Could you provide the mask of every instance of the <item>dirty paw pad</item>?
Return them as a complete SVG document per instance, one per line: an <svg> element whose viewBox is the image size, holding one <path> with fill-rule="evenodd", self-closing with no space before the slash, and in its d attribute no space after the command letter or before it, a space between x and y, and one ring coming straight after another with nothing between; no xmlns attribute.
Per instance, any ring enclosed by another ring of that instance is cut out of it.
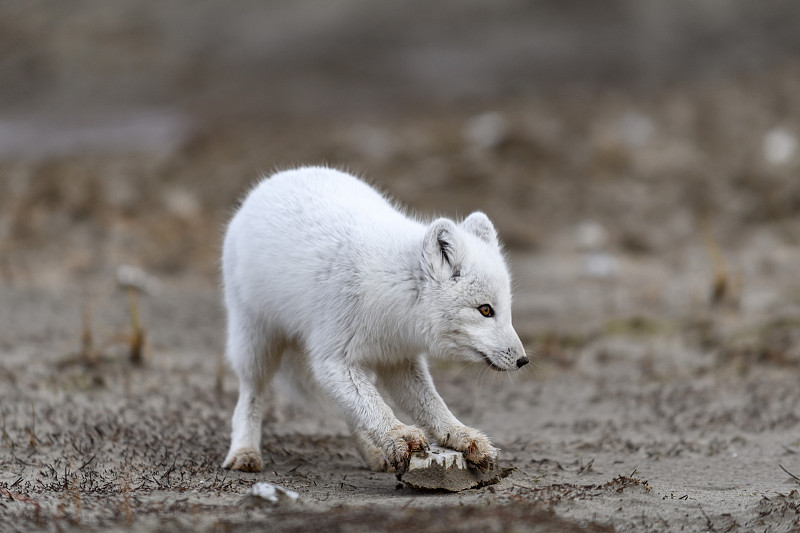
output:
<svg viewBox="0 0 800 533"><path fill-rule="evenodd" d="M384 448L388 463L393 467L398 476L407 470L409 463L411 453L418 452L424 453L429 447L427 440L421 430L412 426L399 426L389 432L387 436L387 444Z"/></svg>
<svg viewBox="0 0 800 533"><path fill-rule="evenodd" d="M448 434L446 439L442 444L447 447L462 452L467 461L474 464L483 472L493 469L497 458L497 450L491 443L487 436L475 429L467 427L463 427L455 430Z"/></svg>
<svg viewBox="0 0 800 533"><path fill-rule="evenodd" d="M251 448L244 448L230 453L223 464L223 468L248 472L261 472L263 464L261 455L259 451Z"/></svg>

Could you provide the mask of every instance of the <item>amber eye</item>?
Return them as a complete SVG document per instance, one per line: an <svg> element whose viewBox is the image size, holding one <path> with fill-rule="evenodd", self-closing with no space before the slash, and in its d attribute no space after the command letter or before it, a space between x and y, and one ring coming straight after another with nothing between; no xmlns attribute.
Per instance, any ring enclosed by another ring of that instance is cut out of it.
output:
<svg viewBox="0 0 800 533"><path fill-rule="evenodd" d="M477 308L481 314L485 317L493 317L495 314L493 309L489 304L485 304L483 305L482 305Z"/></svg>

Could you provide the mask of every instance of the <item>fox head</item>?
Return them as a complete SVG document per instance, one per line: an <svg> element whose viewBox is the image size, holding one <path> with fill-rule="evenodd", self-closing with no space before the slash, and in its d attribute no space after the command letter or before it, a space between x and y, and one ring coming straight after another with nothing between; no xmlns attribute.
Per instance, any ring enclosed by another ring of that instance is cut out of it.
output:
<svg viewBox="0 0 800 533"><path fill-rule="evenodd" d="M475 212L458 225L450 219L440 218L432 222L426 230L420 259L423 275L420 297L423 325L432 355L453 357L485 363L495 370L516 370L528 363L524 348L512 325L510 277L495 228L487 216L481 212Z"/></svg>

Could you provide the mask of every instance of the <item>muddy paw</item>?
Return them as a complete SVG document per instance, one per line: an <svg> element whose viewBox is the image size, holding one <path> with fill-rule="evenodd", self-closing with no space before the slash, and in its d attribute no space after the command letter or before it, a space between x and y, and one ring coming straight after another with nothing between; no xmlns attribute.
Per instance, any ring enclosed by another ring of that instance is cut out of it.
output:
<svg viewBox="0 0 800 533"><path fill-rule="evenodd" d="M244 472L260 472L263 466L261 454L259 451L253 448L242 448L229 453L222 466L227 469L243 471Z"/></svg>
<svg viewBox="0 0 800 533"><path fill-rule="evenodd" d="M384 440L384 453L389 466L393 467L397 476L400 477L408 468L411 452L424 451L430 449L427 440L423 432L416 427L404 425L399 425L388 432Z"/></svg>
<svg viewBox="0 0 800 533"><path fill-rule="evenodd" d="M475 465L480 471L485 472L493 469L497 458L497 449L493 447L487 436L481 432L475 429L467 427L456 428L447 434L446 438L440 443L444 446L462 452L467 460Z"/></svg>

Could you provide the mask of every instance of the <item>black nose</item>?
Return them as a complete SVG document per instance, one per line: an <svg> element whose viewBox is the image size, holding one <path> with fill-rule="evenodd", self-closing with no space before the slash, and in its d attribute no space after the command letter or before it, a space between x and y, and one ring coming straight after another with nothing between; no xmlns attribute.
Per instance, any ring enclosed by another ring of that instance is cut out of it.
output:
<svg viewBox="0 0 800 533"><path fill-rule="evenodd" d="M525 356L519 358L516 362L517 367L520 368L529 363L529 359Z"/></svg>

